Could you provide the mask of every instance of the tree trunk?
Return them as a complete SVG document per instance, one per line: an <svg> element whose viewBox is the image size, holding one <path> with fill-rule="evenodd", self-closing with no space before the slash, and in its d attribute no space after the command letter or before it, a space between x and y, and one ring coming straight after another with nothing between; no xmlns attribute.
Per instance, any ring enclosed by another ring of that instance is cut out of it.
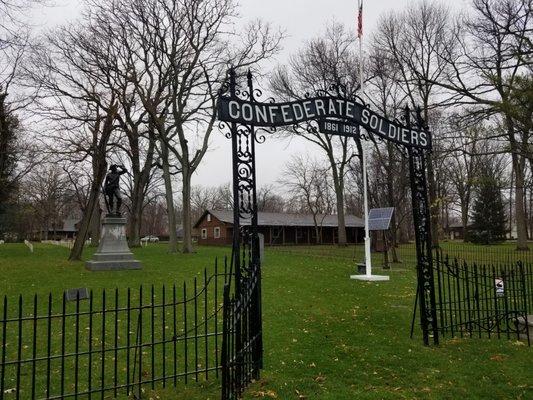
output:
<svg viewBox="0 0 533 400"><path fill-rule="evenodd" d="M162 140L161 145L161 153L164 183L165 183L165 193L167 209L169 238L168 252L174 254L178 252L177 245L176 216L174 202L169 160L169 153L168 148Z"/></svg>
<svg viewBox="0 0 533 400"><path fill-rule="evenodd" d="M100 192L100 188L104 178L106 170L105 158L100 164L100 167L96 176L94 176L91 186L90 193L80 225L75 241L70 253L69 258L70 261L80 261L91 222L94 209L98 203Z"/></svg>
<svg viewBox="0 0 533 400"><path fill-rule="evenodd" d="M135 184L132 193L132 200L131 211L129 216L128 243L130 248L136 247L140 247L140 235L142 215L142 206L144 195L139 189L139 187L135 188Z"/></svg>
<svg viewBox="0 0 533 400"><path fill-rule="evenodd" d="M529 250L527 242L527 225L524 199L525 177L525 157L520 154L520 150L515 138L513 121L509 118L506 120L512 159L512 163L515 175L515 215L517 231L517 250Z"/></svg>
<svg viewBox="0 0 533 400"><path fill-rule="evenodd" d="M429 198L430 208L431 233L432 245L433 248L439 248L439 206L434 172L433 169L433 163L431 154L427 154L427 181Z"/></svg>
<svg viewBox="0 0 533 400"><path fill-rule="evenodd" d="M131 197L131 209L129 225L129 247L140 247L140 237L144 199L147 185L149 184L150 172L151 172L155 147L155 140L151 139L147 150L146 158L142 170L140 166L138 143L138 137L135 135L134 140L130 140L130 147L132 150L132 171L134 182Z"/></svg>
<svg viewBox="0 0 533 400"><path fill-rule="evenodd" d="M106 160L107 146L110 136L113 130L113 123L115 119L117 108L114 103L114 99L111 99L110 107L107 112L101 132L97 127L93 133L94 154L92 155L93 159L93 179L91 185L89 197L85 207L79 230L69 256L69 261L79 261L81 258L85 242L95 207L99 204L100 189L105 177L107 166Z"/></svg>
<svg viewBox="0 0 533 400"><path fill-rule="evenodd" d="M509 205L509 219L508 224L509 222L509 238L510 240L513 236L513 189L515 185L514 184L514 166L513 164L511 171L511 182L510 186Z"/></svg>
<svg viewBox="0 0 533 400"><path fill-rule="evenodd" d="M332 170L333 180L336 198L336 203L338 222L338 246L346 246L347 242L346 233L345 219L344 202L344 180L342 175L338 172L336 163L332 153L331 152L328 156Z"/></svg>
<svg viewBox="0 0 533 400"><path fill-rule="evenodd" d="M532 179L529 193L529 219L530 223L529 232L529 238L533 240L533 179ZM529 158L530 164L530 172L532 177L533 177L533 159Z"/></svg>
<svg viewBox="0 0 533 400"><path fill-rule="evenodd" d="M463 230L463 242L467 242L468 240L468 214L469 208L465 201L461 201L461 219Z"/></svg>
<svg viewBox="0 0 533 400"><path fill-rule="evenodd" d="M336 190L336 200L338 219L338 246L346 246L347 242L346 230L345 221L344 198L344 193L342 188L339 188L339 190Z"/></svg>
<svg viewBox="0 0 533 400"><path fill-rule="evenodd" d="M183 235L183 253L193 253L192 238L191 206L191 178L189 168L188 166L183 165L182 178L182 206L183 208L182 213Z"/></svg>
<svg viewBox="0 0 533 400"><path fill-rule="evenodd" d="M320 233L319 226L317 221L316 216L317 215L313 214L313 218L315 233L316 237L315 238L315 244L319 245L321 240L320 239Z"/></svg>
<svg viewBox="0 0 533 400"><path fill-rule="evenodd" d="M101 215L101 210L100 206L99 201L97 201L93 210L90 226L91 225L90 231L91 233L91 242L90 247L98 247L100 238Z"/></svg>
<svg viewBox="0 0 533 400"><path fill-rule="evenodd" d="M524 167L523 158L514 152L512 154L513 164L515 168L515 215L517 230L517 250L528 250L527 237L527 230L524 197L524 186L525 182L524 173Z"/></svg>
<svg viewBox="0 0 533 400"><path fill-rule="evenodd" d="M391 241L390 246L392 258L392 263L398 263L399 261L398 255L396 250L397 242L397 233L396 218L395 214L398 212L395 199L394 192L395 190L393 178L394 180L393 170L394 172L394 162L393 143L387 143L387 156L388 160L387 165L387 194L389 205L390 207L394 207L394 212L391 219L390 230L390 235Z"/></svg>

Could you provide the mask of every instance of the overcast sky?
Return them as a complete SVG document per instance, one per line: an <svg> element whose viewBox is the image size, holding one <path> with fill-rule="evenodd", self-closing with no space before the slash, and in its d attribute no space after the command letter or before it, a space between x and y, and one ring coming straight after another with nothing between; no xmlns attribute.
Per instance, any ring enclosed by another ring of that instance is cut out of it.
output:
<svg viewBox="0 0 533 400"><path fill-rule="evenodd" d="M357 0L240 0L241 8L240 13L243 21L260 18L272 23L285 31L287 36L283 43L283 50L276 59L276 63L284 63L291 53L295 52L308 40L321 34L328 22L334 19L356 29ZM300 138L290 140L268 137L265 143L257 146L257 174L259 186L276 182L283 168L284 164L293 154L304 153L318 154L313 145ZM209 152L205 157L204 161L193 179L193 185L218 185L231 181L231 154L230 141L219 132L214 131ZM80 9L80 2L71 0L55 0L56 6L36 11L34 20L39 24L49 27L76 18ZM403 8L411 2L410 0L364 0L364 30L365 38L369 38L380 16L390 10ZM443 2L458 10L468 7L470 0L447 0Z"/></svg>

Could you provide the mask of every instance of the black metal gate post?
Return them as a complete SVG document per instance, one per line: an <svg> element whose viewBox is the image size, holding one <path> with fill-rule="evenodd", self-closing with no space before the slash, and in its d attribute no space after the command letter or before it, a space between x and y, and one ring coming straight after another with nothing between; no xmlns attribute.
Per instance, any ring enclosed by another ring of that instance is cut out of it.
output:
<svg viewBox="0 0 533 400"><path fill-rule="evenodd" d="M426 171L427 151L420 148L408 147L410 173L411 191L417 258L417 293L420 309L420 318L424 344L429 345L431 334L435 345L439 343L436 309L435 290L433 272L433 260L431 234L431 224ZM410 109L406 107L405 117L407 126L411 127ZM425 128L418 109L417 114L417 127L421 129Z"/></svg>
<svg viewBox="0 0 533 400"><path fill-rule="evenodd" d="M262 320L261 295L261 270L260 247L258 233L257 196L255 152L255 145L257 141L255 127L251 124L250 129L251 142L250 142L252 173L252 184L251 190L252 194L251 233L251 273L256 275L257 283L254 287L252 295L251 322L251 337L253 341L252 357L253 363L252 375L254 379L259 379L260 375L260 370L263 365ZM253 78L250 69L247 75L249 98L252 103L255 102L255 91L253 85Z"/></svg>
<svg viewBox="0 0 533 400"><path fill-rule="evenodd" d="M262 365L262 329L260 251L259 245L258 230L255 152L256 134L254 125L235 122L230 122L230 131L232 146L233 185L233 233L232 262L231 267L234 271L235 281L235 290L233 298L229 298L229 287L224 299L224 331L223 362L223 399L237 398L251 380L259 378ZM233 100L245 99L254 103L253 77L250 70L247 75L248 91L240 91L237 86L235 69L230 69L229 77L229 98Z"/></svg>
<svg viewBox="0 0 533 400"><path fill-rule="evenodd" d="M240 209L241 205L239 193L240 188L239 175L239 157L241 142L242 140L237 123L231 123L232 154L233 178L233 229L231 267L234 271L235 281L235 298L241 298L242 294L242 273L240 261L241 222L240 213ZM236 319L233 333L236 353L237 355L242 353L241 321ZM229 70L230 78L230 95L233 99L237 97L237 91L235 69ZM236 363L235 372L236 377L239 381L241 374L241 360L235 360ZM226 356L228 364L230 361L230 357Z"/></svg>

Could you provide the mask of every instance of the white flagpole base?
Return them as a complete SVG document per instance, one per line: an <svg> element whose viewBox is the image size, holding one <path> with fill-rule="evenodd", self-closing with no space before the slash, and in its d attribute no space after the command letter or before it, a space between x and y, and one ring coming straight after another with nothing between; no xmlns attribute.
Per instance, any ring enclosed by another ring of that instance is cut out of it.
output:
<svg viewBox="0 0 533 400"><path fill-rule="evenodd" d="M389 276L379 275L368 275L364 274L366 275L351 275L350 278L351 279L363 281L389 281L390 277Z"/></svg>

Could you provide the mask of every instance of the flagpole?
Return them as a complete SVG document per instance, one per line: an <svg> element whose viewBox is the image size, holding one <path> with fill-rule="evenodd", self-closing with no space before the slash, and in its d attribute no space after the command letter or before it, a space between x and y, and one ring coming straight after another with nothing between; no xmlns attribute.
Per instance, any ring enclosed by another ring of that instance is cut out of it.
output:
<svg viewBox="0 0 533 400"><path fill-rule="evenodd" d="M368 181L367 158L367 144L365 140L362 143L363 179L364 211L365 231L364 245L365 249L365 271L367 276L372 276L371 253L371 240L369 230L369 216L368 193ZM359 0L359 12L358 23L360 24L358 28L359 46L359 73L360 93L360 97L364 98L365 91L364 93L363 60L363 46L362 23L362 0Z"/></svg>
<svg viewBox="0 0 533 400"><path fill-rule="evenodd" d="M367 281L385 281L389 280L389 276L376 275L372 275L371 254L371 242L369 226L369 215L368 192L368 179L367 156L369 150L367 144L367 140L363 140L361 143L363 171L363 189L364 211L365 239L364 237L365 259L365 275L351 275L352 279ZM359 54L359 71L360 97L364 98L364 79L363 70L364 66L363 51L363 0L359 0L358 3L359 7L358 22ZM361 126L358 131L361 132Z"/></svg>

